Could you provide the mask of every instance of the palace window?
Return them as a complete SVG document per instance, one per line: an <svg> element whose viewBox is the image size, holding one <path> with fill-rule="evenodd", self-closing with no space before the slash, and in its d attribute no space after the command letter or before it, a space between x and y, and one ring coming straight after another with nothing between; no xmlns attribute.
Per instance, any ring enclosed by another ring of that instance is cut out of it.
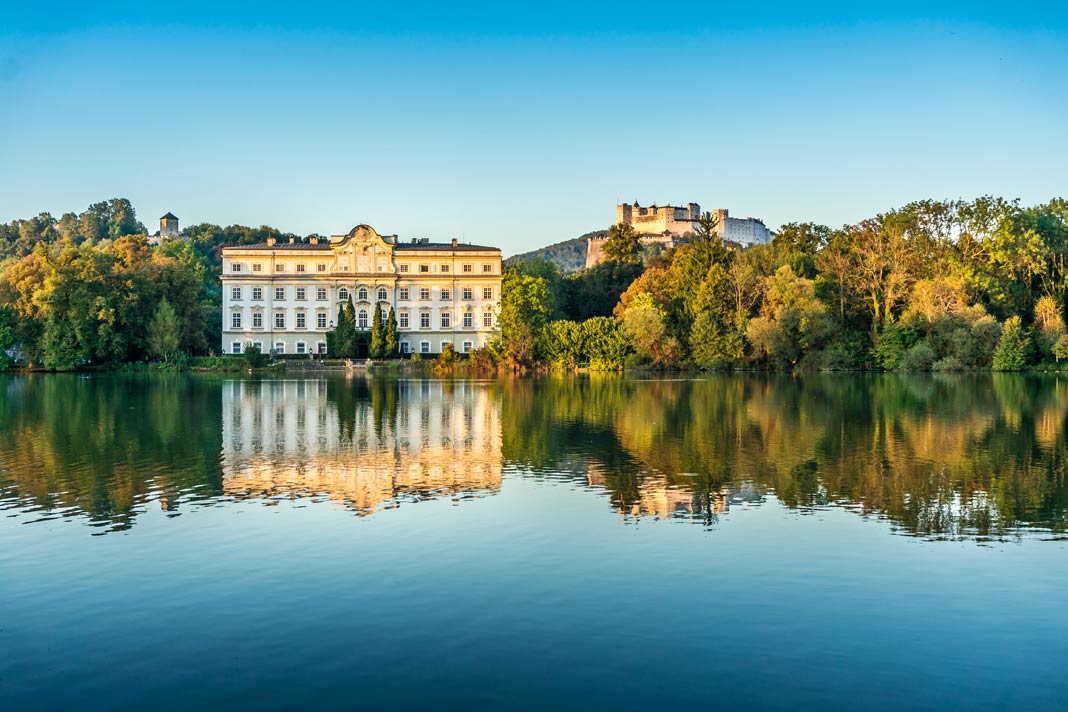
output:
<svg viewBox="0 0 1068 712"><path fill-rule="evenodd" d="M440 289L440 299L443 301L451 301L451 289L445 288Z"/></svg>
<svg viewBox="0 0 1068 712"><path fill-rule="evenodd" d="M323 329L327 328L327 314L324 312L319 312L317 315L317 329Z"/></svg>
<svg viewBox="0 0 1068 712"><path fill-rule="evenodd" d="M430 271L430 266L426 264L420 264L419 267L419 272L422 273L429 273Z"/></svg>
<svg viewBox="0 0 1068 712"><path fill-rule="evenodd" d="M324 356L327 352L327 343L323 341L319 341L317 344L317 353Z"/></svg>
<svg viewBox="0 0 1068 712"><path fill-rule="evenodd" d="M398 301L409 301L409 288L403 287L398 290Z"/></svg>
<svg viewBox="0 0 1068 712"><path fill-rule="evenodd" d="M440 353L444 353L451 342L447 341L441 341L440 344ZM448 414L448 411L446 411L446 414Z"/></svg>
<svg viewBox="0 0 1068 712"><path fill-rule="evenodd" d="M285 316L284 312L277 312L275 315L275 328L280 329L285 329Z"/></svg>
<svg viewBox="0 0 1068 712"><path fill-rule="evenodd" d="M400 345L400 350L402 354L408 354L410 351L410 345L408 341L402 341Z"/></svg>
<svg viewBox="0 0 1068 712"><path fill-rule="evenodd" d="M321 273L325 273L327 270L327 264L325 263L318 263L317 266L317 272Z"/></svg>
<svg viewBox="0 0 1068 712"><path fill-rule="evenodd" d="M483 273L492 273L493 271L493 265L491 264L483 264Z"/></svg>
<svg viewBox="0 0 1068 712"><path fill-rule="evenodd" d="M296 347L296 354L306 354L306 342L297 342Z"/></svg>
<svg viewBox="0 0 1068 712"><path fill-rule="evenodd" d="M368 298L368 292L366 288L360 287L357 292L357 301L366 301Z"/></svg>
<svg viewBox="0 0 1068 712"><path fill-rule="evenodd" d="M441 264L439 267L439 271L442 273L449 273L450 271L450 265L446 264Z"/></svg>
<svg viewBox="0 0 1068 712"><path fill-rule="evenodd" d="M296 272L300 273L304 273L306 270L306 265L302 263L300 263L296 265Z"/></svg>
<svg viewBox="0 0 1068 712"><path fill-rule="evenodd" d="M402 329L407 329L409 326L409 314L406 312L401 312L398 316L398 327Z"/></svg>
<svg viewBox="0 0 1068 712"><path fill-rule="evenodd" d="M241 264L239 263L232 263L231 266L231 271L236 273L241 271Z"/></svg>
<svg viewBox="0 0 1068 712"><path fill-rule="evenodd" d="M232 313L231 323L232 329L242 329L242 317L241 312L236 311Z"/></svg>
<svg viewBox="0 0 1068 712"><path fill-rule="evenodd" d="M252 266L252 271L255 272L262 272L262 264L260 263L254 263Z"/></svg>
<svg viewBox="0 0 1068 712"><path fill-rule="evenodd" d="M306 298L306 288L302 287L296 287L296 294L295 299L303 302Z"/></svg>
<svg viewBox="0 0 1068 712"><path fill-rule="evenodd" d="M338 296L339 300L344 301L348 300L349 296L349 292L347 288L341 287L338 292Z"/></svg>
<svg viewBox="0 0 1068 712"><path fill-rule="evenodd" d="M473 316L471 312L464 312L462 318L463 328L473 328Z"/></svg>
<svg viewBox="0 0 1068 712"><path fill-rule="evenodd" d="M470 287L464 287L462 290L462 300L473 300L473 289Z"/></svg>
<svg viewBox="0 0 1068 712"><path fill-rule="evenodd" d="M443 311L440 315L441 327L444 329L451 328L451 313L447 311Z"/></svg>
<svg viewBox="0 0 1068 712"><path fill-rule="evenodd" d="M429 312L422 312L420 315L420 328L425 329L430 328L430 316Z"/></svg>
<svg viewBox="0 0 1068 712"><path fill-rule="evenodd" d="M296 315L296 328L301 329L306 328L306 314L303 312L298 312Z"/></svg>
<svg viewBox="0 0 1068 712"><path fill-rule="evenodd" d="M430 341L420 341L420 351L425 354L430 352Z"/></svg>
<svg viewBox="0 0 1068 712"><path fill-rule="evenodd" d="M388 297L387 294L387 290L384 288L379 288L377 292L377 297L378 301L387 301Z"/></svg>
<svg viewBox="0 0 1068 712"><path fill-rule="evenodd" d="M276 287L275 291L274 300L285 300L285 287Z"/></svg>
<svg viewBox="0 0 1068 712"><path fill-rule="evenodd" d="M285 263L276 263L275 267L275 271L278 272L286 272L285 267L286 267Z"/></svg>
<svg viewBox="0 0 1068 712"><path fill-rule="evenodd" d="M339 271L344 272L345 272L349 271L348 262L346 261L340 261L339 264Z"/></svg>
<svg viewBox="0 0 1068 712"><path fill-rule="evenodd" d="M242 299L242 291L241 287L232 287L231 300L238 301Z"/></svg>
<svg viewBox="0 0 1068 712"><path fill-rule="evenodd" d="M367 310L361 309L358 313L358 327L361 329L366 329L368 326L368 315Z"/></svg>
<svg viewBox="0 0 1068 712"><path fill-rule="evenodd" d="M263 322L262 313L258 312L254 312L252 316L252 328L258 329L262 328Z"/></svg>
<svg viewBox="0 0 1068 712"><path fill-rule="evenodd" d="M474 344L470 341L464 341L463 344L463 352L466 353L470 352Z"/></svg>
<svg viewBox="0 0 1068 712"><path fill-rule="evenodd" d="M261 287L252 287L252 301L261 301L263 297L263 291Z"/></svg>
<svg viewBox="0 0 1068 712"><path fill-rule="evenodd" d="M488 300L493 299L493 287L483 287L483 299Z"/></svg>
<svg viewBox="0 0 1068 712"><path fill-rule="evenodd" d="M241 344L240 342L232 342L231 347L231 354L242 354Z"/></svg>
<svg viewBox="0 0 1068 712"><path fill-rule="evenodd" d="M488 311L483 313L483 323L484 327L493 327L493 313Z"/></svg>
<svg viewBox="0 0 1068 712"><path fill-rule="evenodd" d="M462 269L463 273L472 273L473 271L473 265L471 264L463 264Z"/></svg>
<svg viewBox="0 0 1068 712"><path fill-rule="evenodd" d="M419 296L420 300L430 300L430 289L425 287L424 288L420 288L419 292Z"/></svg>
<svg viewBox="0 0 1068 712"><path fill-rule="evenodd" d="M316 301L326 301L327 297L327 289L324 287L318 287L316 290Z"/></svg>
<svg viewBox="0 0 1068 712"><path fill-rule="evenodd" d="M276 342L274 350L276 354L280 355L285 353L285 346L284 342Z"/></svg>
<svg viewBox="0 0 1068 712"><path fill-rule="evenodd" d="M398 265L398 269L400 273L408 273L409 271L409 265L405 263L406 264L400 264Z"/></svg>

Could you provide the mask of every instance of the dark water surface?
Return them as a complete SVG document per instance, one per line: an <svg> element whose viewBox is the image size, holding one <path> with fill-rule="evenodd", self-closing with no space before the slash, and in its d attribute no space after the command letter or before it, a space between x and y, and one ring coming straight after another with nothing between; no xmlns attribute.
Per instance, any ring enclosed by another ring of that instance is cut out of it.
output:
<svg viewBox="0 0 1068 712"><path fill-rule="evenodd" d="M724 376L697 380L547 379L498 382L335 378L288 380L54 376L0 377L0 709L658 708L670 704L767 708L1064 708L1068 703L1068 431L1068 379L1015 376Z"/></svg>

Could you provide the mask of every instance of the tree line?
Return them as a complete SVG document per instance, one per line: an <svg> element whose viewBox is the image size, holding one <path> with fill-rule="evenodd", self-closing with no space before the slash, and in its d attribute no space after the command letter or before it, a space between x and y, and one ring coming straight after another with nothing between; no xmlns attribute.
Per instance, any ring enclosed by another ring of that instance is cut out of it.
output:
<svg viewBox="0 0 1068 712"><path fill-rule="evenodd" d="M1068 355L1064 308L1068 291L1068 201L1059 198L1030 208L1001 198L985 197L970 201L919 201L837 229L813 223L785 224L770 244L743 248L718 238L714 216L704 214L690 238L673 249L648 250L628 225L613 226L604 246L605 262L570 276L543 260L530 260L505 270L498 320L501 334L472 360L481 369L574 368L584 364L595 370L638 368L885 370L932 370L1056 368ZM195 225L182 230L183 238L149 248L145 228L127 199L111 199L56 219L47 213L0 225L0 369L16 359L29 366L63 370L211 353L220 340L220 253L224 246L307 239L269 227ZM397 354L395 316L379 313L367 352L379 358ZM337 315L330 354L354 355L358 338L344 306Z"/></svg>
<svg viewBox="0 0 1068 712"><path fill-rule="evenodd" d="M720 240L714 216L705 213L690 239L676 247L650 254L627 224L613 227L605 244L606 263L577 276L564 277L540 260L518 265L504 276L498 361L508 368L567 367L589 362L591 368L812 369L835 370L1019 370L1031 367L1056 367L1068 354L1064 307L1068 285L1068 201L1059 198L1033 207L985 196L973 201L918 201L838 229L812 223L785 224L771 243L746 248ZM609 311L601 300L594 311L577 309L568 294L597 270L610 270L637 269Z"/></svg>

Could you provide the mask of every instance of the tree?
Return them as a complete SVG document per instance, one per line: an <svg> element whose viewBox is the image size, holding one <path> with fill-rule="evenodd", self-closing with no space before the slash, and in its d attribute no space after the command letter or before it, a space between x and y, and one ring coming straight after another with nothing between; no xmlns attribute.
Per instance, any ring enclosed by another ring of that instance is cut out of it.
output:
<svg viewBox="0 0 1068 712"><path fill-rule="evenodd" d="M343 304L339 310L335 329L327 335L328 351L338 358L354 358L356 349L356 336L354 312L354 306L350 295L347 303Z"/></svg>
<svg viewBox="0 0 1068 712"><path fill-rule="evenodd" d="M179 327L177 315L165 297L160 301L149 325L147 338L149 354L156 358L167 361L178 348L179 344Z"/></svg>
<svg viewBox="0 0 1068 712"><path fill-rule="evenodd" d="M583 328L581 324L571 320L557 320L548 323L542 331L539 350L544 360L551 366L555 368L570 369L577 367L585 356Z"/></svg>
<svg viewBox="0 0 1068 712"><path fill-rule="evenodd" d="M691 357L699 367L717 369L730 367L740 362L743 355L745 327L748 320L749 297L753 273L739 261L732 264L730 274L722 264L712 264L697 296L697 313L690 336Z"/></svg>
<svg viewBox="0 0 1068 712"><path fill-rule="evenodd" d="M609 229L608 236L603 247L604 259L608 261L630 264L641 264L642 246L640 240L632 225L625 223L620 223L613 226Z"/></svg>
<svg viewBox="0 0 1068 712"><path fill-rule="evenodd" d="M384 343L384 350L383 357L388 358L392 358L396 356L398 347L398 342L397 321L394 309L391 306L386 324Z"/></svg>
<svg viewBox="0 0 1068 712"><path fill-rule="evenodd" d="M524 369L535 365L537 358L537 338L553 312L552 299L545 279L525 275L514 269L509 269L504 273L498 324L501 330L501 354L508 366L514 369Z"/></svg>
<svg viewBox="0 0 1068 712"><path fill-rule="evenodd" d="M385 357L385 335L386 327L384 322L380 303L377 303L375 309L373 316L369 351L370 357L376 359Z"/></svg>
<svg viewBox="0 0 1068 712"><path fill-rule="evenodd" d="M867 220L849 229L851 246L856 257L853 268L853 285L867 299L872 319L872 327L878 330L894 319L896 308L904 298L913 279L914 258L899 218L896 214L891 213Z"/></svg>
<svg viewBox="0 0 1068 712"><path fill-rule="evenodd" d="M664 315L661 309L655 305L647 293L638 296L624 312L623 327L629 341L638 356L651 362L658 367L666 367L675 361L681 352L678 340L668 334L664 321Z"/></svg>
<svg viewBox="0 0 1068 712"><path fill-rule="evenodd" d="M1045 295L1037 300L1035 307L1035 319L1034 324L1036 345L1044 356L1052 354L1054 346L1065 332L1065 323L1055 299L1049 295Z"/></svg>
<svg viewBox="0 0 1068 712"><path fill-rule="evenodd" d="M6 307L0 307L0 371L6 371L13 363L12 353L16 347L16 337L15 330L13 326L13 315L11 310Z"/></svg>
<svg viewBox="0 0 1068 712"><path fill-rule="evenodd" d="M1013 316L1006 321L999 341L993 356L992 367L993 371L1020 371L1027 365L1030 340L1023 327L1021 317Z"/></svg>
<svg viewBox="0 0 1068 712"><path fill-rule="evenodd" d="M747 336L757 353L767 358L771 363L781 366L794 366L805 352L821 348L833 332L835 326L827 313L827 307L815 296L814 281L795 275L791 267L784 265L778 269L773 276L766 278L765 295L760 317L753 319L747 327Z"/></svg>
<svg viewBox="0 0 1068 712"><path fill-rule="evenodd" d="M625 334L619 322L612 318L606 317L594 317L582 323L584 343L589 357L589 363L591 371L613 371L622 369L629 350Z"/></svg>

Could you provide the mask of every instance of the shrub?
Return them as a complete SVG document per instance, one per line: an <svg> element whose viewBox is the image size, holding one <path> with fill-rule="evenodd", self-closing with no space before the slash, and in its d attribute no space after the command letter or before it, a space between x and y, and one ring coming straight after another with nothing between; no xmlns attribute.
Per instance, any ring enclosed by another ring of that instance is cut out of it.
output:
<svg viewBox="0 0 1068 712"><path fill-rule="evenodd" d="M932 347L928 344L926 340L921 340L908 349L901 361L899 369L909 371L930 371L937 357L937 355Z"/></svg>

